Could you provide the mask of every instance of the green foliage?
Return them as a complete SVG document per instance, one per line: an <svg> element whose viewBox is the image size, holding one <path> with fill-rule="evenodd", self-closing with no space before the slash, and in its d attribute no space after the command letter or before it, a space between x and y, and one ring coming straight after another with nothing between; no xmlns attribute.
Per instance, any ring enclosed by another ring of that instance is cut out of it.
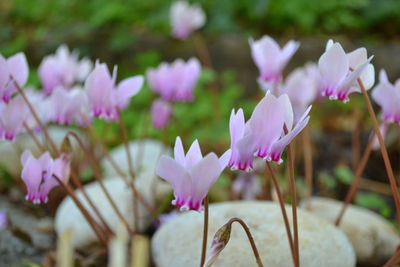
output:
<svg viewBox="0 0 400 267"><path fill-rule="evenodd" d="M334 171L335 175L339 181L340 181L345 184L350 185L353 180L353 174L351 170L348 166L344 165L339 165L341 166L336 167Z"/></svg>
<svg viewBox="0 0 400 267"><path fill-rule="evenodd" d="M381 215L388 218L391 216L392 210L385 200L381 195L374 193L368 193L360 192L356 195L355 199L355 203L360 206L378 211Z"/></svg>

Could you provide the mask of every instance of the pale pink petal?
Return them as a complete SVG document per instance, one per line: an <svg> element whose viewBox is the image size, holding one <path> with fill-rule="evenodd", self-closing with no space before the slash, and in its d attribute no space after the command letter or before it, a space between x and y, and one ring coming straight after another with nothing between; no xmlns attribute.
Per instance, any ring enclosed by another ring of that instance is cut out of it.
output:
<svg viewBox="0 0 400 267"><path fill-rule="evenodd" d="M196 164L203 158L201 150L197 138L192 144L187 153L186 152L185 162L185 166L186 168L190 168L194 166Z"/></svg>
<svg viewBox="0 0 400 267"><path fill-rule="evenodd" d="M137 94L143 86L144 80L143 76L139 75L129 78L128 78L120 82L117 89L116 98L116 102L117 106L121 109L125 108L128 104L131 97Z"/></svg>
<svg viewBox="0 0 400 267"><path fill-rule="evenodd" d="M185 154L182 142L180 137L178 136L176 139L174 149L174 157L177 162L178 162L183 166L185 166Z"/></svg>
<svg viewBox="0 0 400 267"><path fill-rule="evenodd" d="M24 53L17 53L7 59L7 63L9 72L17 83L18 83L20 87L23 87L27 81L29 73L29 69L27 61Z"/></svg>

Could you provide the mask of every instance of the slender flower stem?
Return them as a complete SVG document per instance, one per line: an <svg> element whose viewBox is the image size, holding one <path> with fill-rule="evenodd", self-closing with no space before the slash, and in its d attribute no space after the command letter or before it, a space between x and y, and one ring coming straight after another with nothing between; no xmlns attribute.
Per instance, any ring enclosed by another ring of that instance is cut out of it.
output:
<svg viewBox="0 0 400 267"><path fill-rule="evenodd" d="M383 266L384 267L392 267L399 263L400 263L400 248L398 247L395 253Z"/></svg>
<svg viewBox="0 0 400 267"><path fill-rule="evenodd" d="M283 217L284 222L287 235L289 244L291 250L291 254L293 259L294 264L296 264L296 257L293 243L293 239L288 218L285 207L285 205L282 194L281 193L278 181L276 176L274 172L271 167L269 162L266 162L267 167L271 175L272 181L273 183L278 197L279 203Z"/></svg>
<svg viewBox="0 0 400 267"><path fill-rule="evenodd" d="M387 150L384 143L382 135L380 131L379 124L377 120L376 115L373 109L371 102L361 79L357 79L358 84L361 89L363 95L368 109L369 114L373 122L375 133L378 138L382 156L384 161L386 170L393 195L395 202L397 216L398 215L400 214L400 197L398 189L389 158ZM397 218L400 222L399 216Z"/></svg>
<svg viewBox="0 0 400 267"><path fill-rule="evenodd" d="M25 129L34 142L37 147L38 147L42 154L43 153L47 150L46 149L44 146L43 147L37 137L27 124L24 121L23 125Z"/></svg>
<svg viewBox="0 0 400 267"><path fill-rule="evenodd" d="M239 223L245 231L249 241L258 265L259 267L263 267L263 263L262 262L257 248L254 240L251 233L249 228L244 221L239 218L235 217L231 219L230 219L227 224L232 224L235 222Z"/></svg>
<svg viewBox="0 0 400 267"><path fill-rule="evenodd" d="M126 126L122 118L121 117L121 112L117 109L119 120L119 124L121 131L125 149L126 151L127 159L128 163L129 173L131 177L132 183L135 176L134 167L133 169L132 161L132 157L129 145L129 142L127 134ZM133 199L134 224L136 230L137 230L139 226L138 224L139 212L137 198L136 192L134 192Z"/></svg>
<svg viewBox="0 0 400 267"><path fill-rule="evenodd" d="M294 243L294 247L296 255L296 259L295 266L298 267L300 266L299 244L298 232L297 211L297 197L295 180L294 175L294 156L293 145L289 143L288 148L288 161L290 188L291 193L292 197L292 209L293 225Z"/></svg>
<svg viewBox="0 0 400 267"><path fill-rule="evenodd" d="M68 131L64 138L68 138L70 136L74 138L78 143L83 152L88 156L89 160L92 164L95 179L96 179L110 204L119 218L125 225L130 235L134 235L135 233L129 226L129 225L125 218L115 203L106 187L105 186L102 179L100 170L96 164L96 161L91 153L87 150L79 136L74 132L70 131Z"/></svg>
<svg viewBox="0 0 400 267"><path fill-rule="evenodd" d="M193 35L193 39L196 50L199 57L204 65L205 66L210 69L214 69L213 66L209 52L204 40L203 36L199 32L195 32Z"/></svg>
<svg viewBox="0 0 400 267"><path fill-rule="evenodd" d="M64 189L78 207L87 221L91 226L98 238L100 242L102 242L104 246L107 246L107 238L102 231L101 228L93 218L75 194L75 193L72 188L58 177L57 176L53 174L53 176Z"/></svg>
<svg viewBox="0 0 400 267"><path fill-rule="evenodd" d="M306 127L303 132L302 139L303 139L304 165L305 178L307 187L306 202L308 206L312 195L313 187L313 169L312 150L310 134L308 127Z"/></svg>
<svg viewBox="0 0 400 267"><path fill-rule="evenodd" d="M202 249L201 256L201 260L200 267L202 267L203 266L205 262L207 246L208 228L209 213L208 200L208 196L206 196L204 200L204 217L203 232Z"/></svg>
<svg viewBox="0 0 400 267"><path fill-rule="evenodd" d="M370 139L364 152L362 158L357 167L354 176L351 186L347 194L340 211L335 221L335 225L338 226L340 223L342 219L347 208L351 202L355 195L357 191L361 181L361 176L365 168L372 151L372 147L373 139L376 137L373 135L371 139Z"/></svg>
<svg viewBox="0 0 400 267"><path fill-rule="evenodd" d="M124 180L126 184L132 191L132 195L137 197L138 199L153 218L157 221L158 221L158 217L157 213L153 208L136 189L134 184L132 180L131 179L127 179L127 175L124 172L118 165L115 161L111 156L105 145L103 143L96 135L93 131L91 127L87 127L86 130L89 134L95 141L100 147L105 158L110 164L112 167L117 173L120 178Z"/></svg>

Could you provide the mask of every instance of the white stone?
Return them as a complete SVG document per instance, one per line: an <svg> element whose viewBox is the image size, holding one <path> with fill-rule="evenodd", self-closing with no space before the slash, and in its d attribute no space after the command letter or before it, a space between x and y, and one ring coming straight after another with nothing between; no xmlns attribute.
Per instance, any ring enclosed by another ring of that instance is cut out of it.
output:
<svg viewBox="0 0 400 267"><path fill-rule="evenodd" d="M210 222L207 248L209 248L215 232L232 217L238 217L244 220L249 227L260 253L264 266L292 267L293 265L284 225L280 209L277 203L262 201L241 201L239 202L228 202L210 205ZM299 209L298 214L299 228L300 258L301 266L312 267L355 267L355 255L352 247L343 232L324 220ZM174 218L162 225L155 234L152 240L152 254L157 267L176 266L198 266L200 262L200 253L202 240L203 222L203 213L190 211ZM213 266L217 267L246 266L256 266L256 262L244 231L236 222L232 228L230 241L221 253ZM287 208L288 215L292 214L291 209Z"/></svg>
<svg viewBox="0 0 400 267"><path fill-rule="evenodd" d="M161 142L155 140L147 139L144 140L136 141L130 141L129 146L130 152L132 156L132 165L135 172L154 172L159 159L161 155L165 154L170 155L170 149L164 146ZM125 174L129 174L129 167L125 147L123 144L110 151L110 155L119 166L125 173ZM118 175L118 174L106 158L104 158L101 163L103 169L106 176L114 176Z"/></svg>
<svg viewBox="0 0 400 267"><path fill-rule="evenodd" d="M31 150L34 155L39 155L40 151L36 145L31 137L27 134L19 134L14 142L4 140L0 140L0 165L6 169L10 174L15 176L19 176L22 168L20 161L20 154L26 149ZM68 131L73 131L77 133L82 137L79 132L72 128L56 126L48 127L49 134L54 141L57 146L60 146L64 138ZM82 157L82 153L79 153L80 150L77 142L71 137L71 143L75 151L73 159L78 160ZM38 134L37 137L40 141L42 145L45 141L44 134Z"/></svg>
<svg viewBox="0 0 400 267"><path fill-rule="evenodd" d="M400 236L394 227L387 221L379 215L367 209L359 207L351 204L347 209L345 214L341 222L340 227L345 233L355 249L358 263L366 263L380 266L384 263L394 254L396 247L400 245ZM310 212L333 223L337 217L342 206L343 202L337 201L332 199L317 197L310 199L309 206L305 201L301 204Z"/></svg>
<svg viewBox="0 0 400 267"><path fill-rule="evenodd" d="M68 229L72 229L72 236L71 238L73 247L81 247L97 241L97 237L86 220L70 197L66 197L62 202L56 213L55 220L55 228L58 235ZM132 191L121 178L116 177L103 180L104 184L115 203L132 228L134 225L134 217ZM84 186L85 190L95 204L99 211L106 220L111 229L115 232L118 226L119 218L109 202L100 186L97 182L93 182ZM143 173L136 178L135 183L136 188L142 195L148 203L153 204L151 182L152 176L147 173ZM152 220L150 214L139 201L139 217L138 221L139 227L138 231L142 231L150 225ZM95 214L80 191L77 189L77 195L92 215L97 218Z"/></svg>

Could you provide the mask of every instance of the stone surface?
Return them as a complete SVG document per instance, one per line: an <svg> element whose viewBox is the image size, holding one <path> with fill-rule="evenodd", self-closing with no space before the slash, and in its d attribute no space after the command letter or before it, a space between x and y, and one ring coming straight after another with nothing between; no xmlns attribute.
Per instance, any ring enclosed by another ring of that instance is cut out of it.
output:
<svg viewBox="0 0 400 267"><path fill-rule="evenodd" d="M15 144L12 142L0 140L0 165L5 168L6 171L15 176L19 176L22 168L20 161L20 154L26 149L31 150L34 155L39 155L40 152L33 140L28 134L21 134L16 138ZM68 127L53 126L48 129L50 135L55 142L55 144L59 146L62 142L67 132L72 130L80 134L76 130ZM73 146L75 151L73 159L75 160L79 160L81 153L78 152L78 145L76 141L71 137L71 143ZM36 135L43 145L45 139L43 134Z"/></svg>
<svg viewBox="0 0 400 267"><path fill-rule="evenodd" d="M232 217L238 217L244 220L250 228L265 266L293 266L292 260L281 213L277 203L257 201L242 201L240 202L228 202L210 205L209 242L207 246L209 249L214 233ZM352 247L343 232L333 226L324 220L304 211L298 210L301 266L314 267L338 267L355 266L355 255ZM198 266L200 261L200 249L202 240L203 222L203 213L193 212L188 212L178 216L161 226L152 239L152 254L157 267L172 266ZM256 262L244 231L238 224L234 224L232 228L231 239L214 264L215 267L227 266L256 266ZM287 208L288 214L291 214L290 209Z"/></svg>
<svg viewBox="0 0 400 267"><path fill-rule="evenodd" d="M352 244L356 253L358 263L375 265L380 266L388 260L392 256L400 242L400 238L399 234L391 224L379 215L367 209L355 206L350 204L341 222L340 227L345 233ZM314 197L307 206L305 202L301 203L308 211L333 223L339 213L342 202L326 198Z"/></svg>
<svg viewBox="0 0 400 267"><path fill-rule="evenodd" d="M160 156L164 154L170 155L170 149L164 146L161 142L154 140L148 139L144 139L146 140L134 141L129 143L131 155L132 155L132 165L136 173L137 172L154 172L157 163ZM123 144L110 151L111 157L117 162L120 168L127 174L129 174L129 169L125 147ZM106 176L115 176L119 174L117 173L107 159L103 159L101 164Z"/></svg>
<svg viewBox="0 0 400 267"><path fill-rule="evenodd" d="M55 225L56 231L59 235L68 228L72 228L72 243L74 247L81 247L97 241L96 235L70 197L66 197L59 206L55 218ZM116 177L103 180L105 186L123 215L132 228L134 224L134 217L132 192L122 179ZM116 213L109 202L100 186L97 182L93 182L84 186L85 190L92 200L111 228L115 231L118 225L119 219ZM151 182L153 175L147 173L143 173L137 177L135 184L136 188L149 203L153 204ZM139 201L139 217L138 222L140 232L145 229L151 224L151 216ZM78 197L95 217L97 218L87 202L84 198L81 192L77 191Z"/></svg>

